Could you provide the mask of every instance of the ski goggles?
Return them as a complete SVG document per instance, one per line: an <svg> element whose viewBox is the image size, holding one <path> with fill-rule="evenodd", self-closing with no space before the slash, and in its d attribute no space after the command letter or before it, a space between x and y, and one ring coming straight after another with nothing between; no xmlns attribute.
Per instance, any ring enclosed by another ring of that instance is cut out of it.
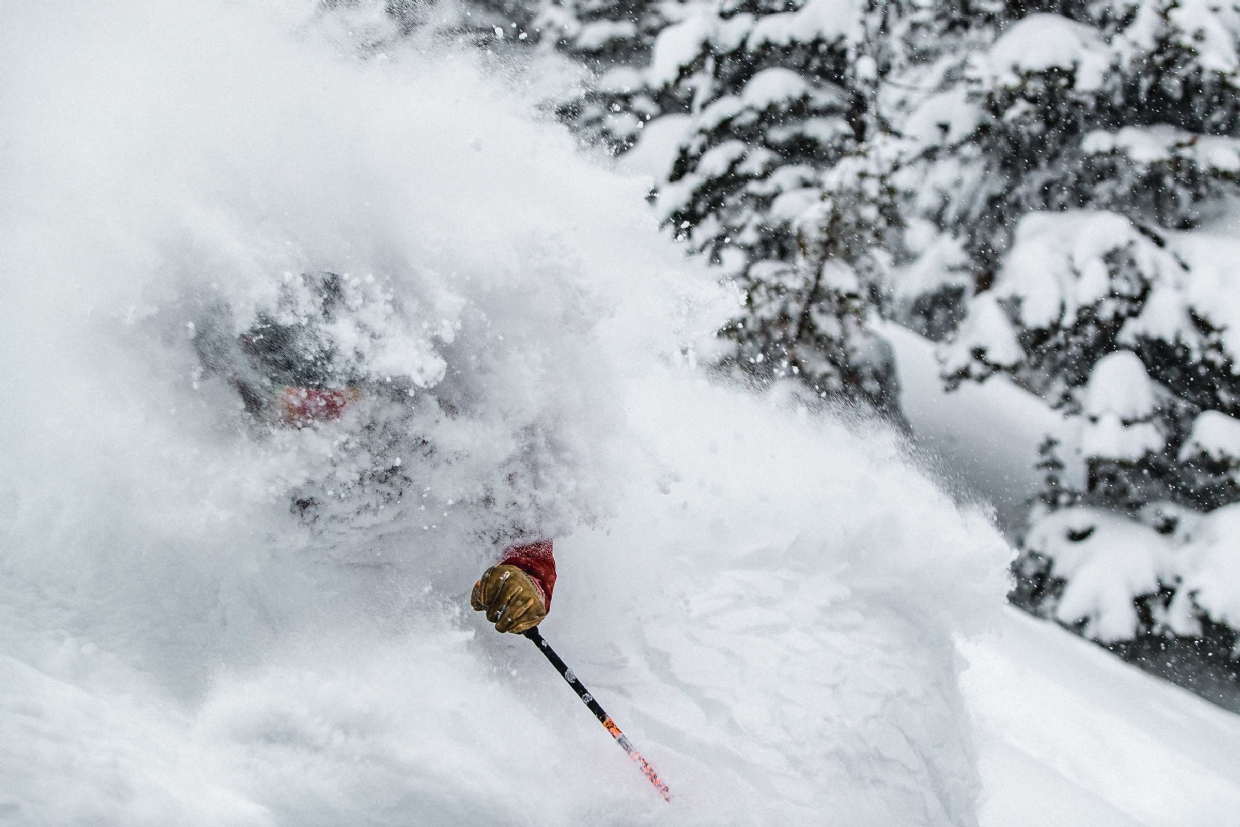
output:
<svg viewBox="0 0 1240 827"><path fill-rule="evenodd" d="M332 421L338 419L350 405L361 398L360 388L352 387L342 389L284 386L276 392L276 411L279 418L284 424L300 427L316 422Z"/></svg>

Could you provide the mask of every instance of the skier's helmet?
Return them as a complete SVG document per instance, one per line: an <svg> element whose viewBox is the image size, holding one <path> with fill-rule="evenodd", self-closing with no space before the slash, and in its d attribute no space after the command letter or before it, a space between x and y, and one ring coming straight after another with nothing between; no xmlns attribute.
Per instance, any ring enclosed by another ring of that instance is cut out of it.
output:
<svg viewBox="0 0 1240 827"><path fill-rule="evenodd" d="M298 312L259 313L255 322L237 338L225 333L231 313L216 311L214 320L200 326L195 344L206 371L224 375L240 395L247 412L261 420L296 427L339 418L361 395L360 378L341 368L336 344L328 329L343 309L343 294L339 275L329 272L301 274ZM287 290L281 302L290 304L292 293Z"/></svg>

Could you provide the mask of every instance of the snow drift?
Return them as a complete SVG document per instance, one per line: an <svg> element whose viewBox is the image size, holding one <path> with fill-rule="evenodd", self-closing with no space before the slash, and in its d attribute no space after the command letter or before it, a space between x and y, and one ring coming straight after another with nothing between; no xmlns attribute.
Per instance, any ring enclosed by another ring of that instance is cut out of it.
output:
<svg viewBox="0 0 1240 827"><path fill-rule="evenodd" d="M657 234L640 185L586 164L558 128L529 119L530 103L467 58L412 45L365 58L317 17L238 4L73 4L0 10L0 266L5 294L0 319L0 814L20 824L723 823L973 824L976 776L952 636L986 626L1002 600L1007 549L981 515L962 512L904 459L896 437L708 384L692 368L693 344L729 313L731 300ZM338 421L296 431L254 427L226 382L203 371L193 343L205 312L228 306L235 327L276 306L283 286L319 269L344 274L357 323L336 332L369 382L406 382L407 404L363 407ZM494 635L462 603L506 527L556 536L562 579L546 632L673 787L670 808L655 797L525 641ZM311 521L289 505L307 487L329 507ZM396 466L400 485L381 492L366 482Z"/></svg>

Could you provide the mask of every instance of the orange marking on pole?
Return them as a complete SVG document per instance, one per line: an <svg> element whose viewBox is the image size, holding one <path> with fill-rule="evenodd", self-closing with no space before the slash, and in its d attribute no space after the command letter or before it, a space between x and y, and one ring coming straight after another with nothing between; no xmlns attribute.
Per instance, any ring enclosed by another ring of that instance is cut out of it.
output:
<svg viewBox="0 0 1240 827"><path fill-rule="evenodd" d="M650 765L637 751L615 723L545 640L536 627L522 633L539 647L544 655L574 690L591 711L640 769L664 800L670 802L670 790Z"/></svg>
<svg viewBox="0 0 1240 827"><path fill-rule="evenodd" d="M662 782L655 770L639 753L610 717L607 717L603 722L604 726L626 751L634 762L638 764L640 769L650 782L665 800L670 802L670 790L666 784Z"/></svg>

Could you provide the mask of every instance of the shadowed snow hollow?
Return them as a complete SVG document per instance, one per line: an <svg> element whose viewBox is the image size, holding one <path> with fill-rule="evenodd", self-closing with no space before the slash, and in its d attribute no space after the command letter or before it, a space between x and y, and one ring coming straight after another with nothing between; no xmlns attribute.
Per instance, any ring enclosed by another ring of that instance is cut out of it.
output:
<svg viewBox="0 0 1240 827"><path fill-rule="evenodd" d="M706 383L683 356L730 312L732 300L658 235L637 184L585 164L559 129L530 119L531 103L463 57L411 46L362 60L312 20L237 4L68 4L0 9L0 45L10 69L0 73L0 358L6 387L0 398L0 816L17 824L804 823L973 825L977 778L951 638L989 625L1003 594L1006 547L981 517L962 512L903 459L896 439ZM561 579L546 633L671 784L675 800L663 805L526 640L496 635L462 605L473 580L507 537L555 536ZM295 429L254 418L219 354L263 324L306 325L318 318L320 369L347 381L358 399L338 418ZM339 308L324 316L308 289L326 272Z"/></svg>

